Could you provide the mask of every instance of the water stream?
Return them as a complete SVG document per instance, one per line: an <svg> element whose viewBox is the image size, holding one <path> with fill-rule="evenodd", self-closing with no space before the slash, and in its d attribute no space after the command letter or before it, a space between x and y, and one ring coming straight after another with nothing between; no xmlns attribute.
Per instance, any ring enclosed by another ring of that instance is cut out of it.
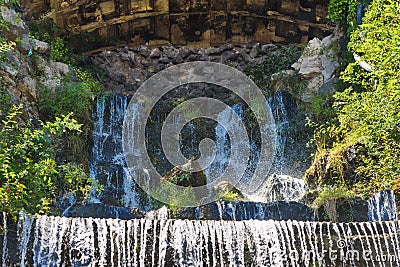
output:
<svg viewBox="0 0 400 267"><path fill-rule="evenodd" d="M341 263L345 266L399 266L400 249L399 238L400 225L398 221L353 223L333 223L286 221L259 221L255 220L233 221L216 220L212 221L168 220L157 220L145 219L129 220L84 218L70 218L46 216L39 216L34 220L33 235L28 235L32 222L28 220L21 223L21 233L20 251L24 256L29 249L33 258L21 258L21 265L30 264L36 266L202 266L329 266Z"/></svg>
<svg viewBox="0 0 400 267"><path fill-rule="evenodd" d="M400 226L397 216L394 193L388 190L377 194L368 201L368 216L371 222L351 223L316 222L311 210L304 205L290 201L299 199L307 192L304 182L289 172L291 163L287 156L288 129L290 125L289 113L282 95L278 94L269 100L277 125L277 164L261 189L263 193L249 197L265 203L217 201L206 206L188 209L196 220L170 219L170 211L165 208L147 212L142 219L127 220L92 218L73 218L46 216L29 217L21 213L18 225L18 265L23 266L302 266L400 266ZM94 185L100 182L105 188L104 192L91 192L91 202L113 205L112 199L119 205L147 210L144 192L139 189L127 168L121 146L122 123L128 102L127 97L116 95L101 95L97 99L94 111L93 148L90 169ZM216 161L205 173L221 172L229 159L229 141L225 129L217 125L215 131ZM2 219L2 266L8 266L12 252L7 219L4 213ZM240 117L244 116L243 105L237 104L233 108ZM252 150L253 156L250 162L257 163L257 147L254 143ZM187 130L189 136L195 136L196 128L192 123ZM223 111L218 119L230 121ZM192 149L193 143L185 148Z"/></svg>

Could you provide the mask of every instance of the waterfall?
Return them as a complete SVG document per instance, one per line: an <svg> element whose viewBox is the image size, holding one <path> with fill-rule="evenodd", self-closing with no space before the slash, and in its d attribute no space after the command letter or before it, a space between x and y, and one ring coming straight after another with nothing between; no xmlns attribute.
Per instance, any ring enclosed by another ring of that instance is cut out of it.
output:
<svg viewBox="0 0 400 267"><path fill-rule="evenodd" d="M218 123L215 129L215 136L216 152L214 162L205 170L205 174L208 180L208 184L210 181L210 177L218 177L223 174L224 170L228 166L230 158L230 144L228 135L228 131L221 125L231 125L233 130L236 127L233 125L229 110L232 109L241 119L243 112L243 108L241 103L232 106L232 108L228 107L224 110L218 115Z"/></svg>
<svg viewBox="0 0 400 267"><path fill-rule="evenodd" d="M276 150L275 161L270 173L271 173L264 183L256 193L248 198L252 201L262 202L285 201L298 201L304 196L307 190L306 184L302 177L302 173L295 169L295 165L299 163L299 159L293 159L288 157L289 153L295 153L297 152L292 152L287 149L290 138L290 132L292 128L290 120L291 113L294 112L289 109L293 109L296 105L291 96L279 90L274 96L269 98L267 102L270 107L275 121L276 133Z"/></svg>
<svg viewBox="0 0 400 267"><path fill-rule="evenodd" d="M275 121L277 135L276 136L276 157L279 162L284 163L285 161L285 149L288 137L288 131L290 127L289 114L285 105L283 92L279 91L274 96L269 98L267 101L270 107L274 117Z"/></svg>
<svg viewBox="0 0 400 267"><path fill-rule="evenodd" d="M307 190L306 184L304 180L287 175L281 175L273 174L267 178L261 190L258 191L256 195L251 196L251 201L262 202L287 201L298 201L306 194Z"/></svg>
<svg viewBox="0 0 400 267"><path fill-rule="evenodd" d="M96 100L93 115L94 124L93 131L93 146L90 164L90 173L93 180L94 188L99 184L105 188L101 194L92 189L90 200L93 203L100 202L108 204L149 209L144 202L150 202L146 200L141 189L137 185L133 176L141 172L139 159L136 167L129 171L126 165L121 142L123 121L128 104L128 98L120 95L99 95ZM286 106L290 104L283 93L279 92L268 100L268 104L272 109L277 127L277 158L274 171L257 193L248 197L251 201L269 202L281 200L288 201L297 200L301 198L305 190L305 184L302 179L298 179L286 171L291 162L287 162L285 157L288 134L290 110ZM228 111L225 110L218 115L218 123L215 129L215 136L216 152L214 162L204 170L209 184L212 177L218 177L223 173L229 162L231 146L227 131L221 124L231 125L231 130L236 128ZM195 124L190 122L184 127L180 143L181 149L185 155L191 157L196 155L198 138ZM250 138L250 157L246 171L241 183L245 183L253 174L259 159L259 149L254 138ZM246 121L243 102L232 106L233 111L244 121ZM160 149L149 143L148 148L155 153L159 159L164 159L164 155L160 153ZM139 116L142 108L138 105L132 105L130 113L134 116ZM168 171L168 163L158 166L162 172ZM158 114L155 129L160 124L162 115ZM134 146L136 142L135 136L132 136L130 144ZM139 177L145 184L149 177ZM154 136L153 132L148 132L145 138L150 140L148 135ZM131 123L136 122L135 118L130 118Z"/></svg>
<svg viewBox="0 0 400 267"><path fill-rule="evenodd" d="M21 242L23 251L32 250L34 257L21 260L21 264L37 266L147 266L314 266L399 266L400 249L399 238L400 225L398 221L350 223L334 223L287 221L256 221L252 220L240 221L220 221L160 220L138 219L131 220L82 218L66 218L47 216L39 216L35 219L33 247L27 240ZM29 224L21 224L23 228L29 227ZM20 230L27 233L29 228Z"/></svg>
<svg viewBox="0 0 400 267"><path fill-rule="evenodd" d="M221 200L207 205L215 206L211 209L219 212L215 217L211 219L222 220L232 220L236 221L247 220L286 220L293 219L305 221L314 221L314 216L313 211L306 206L298 203L292 202L291 203L280 201L281 202L267 203L243 202L227 202ZM210 219L209 215L203 214L202 209L207 210L207 209L203 207L200 212L199 219L205 218Z"/></svg>
<svg viewBox="0 0 400 267"><path fill-rule="evenodd" d="M7 266L8 248L8 235L7 220L7 216L5 212L3 212L2 215L3 222L2 231L3 238L2 247L2 266L5 267Z"/></svg>
<svg viewBox="0 0 400 267"><path fill-rule="evenodd" d="M370 221L382 221L397 220L398 218L394 192L391 190L384 190L376 194L368 200L368 217Z"/></svg>
<svg viewBox="0 0 400 267"><path fill-rule="evenodd" d="M141 207L140 195L139 190L126 165L122 147L122 129L125 112L128 104L128 97L120 95L99 95L96 100L93 116L94 123L93 132L93 142L92 155L90 165L90 173L93 180L94 188L98 184L104 185L104 191L100 196L95 192L91 192L91 202L101 202L113 200L127 207Z"/></svg>
<svg viewBox="0 0 400 267"><path fill-rule="evenodd" d="M32 228L33 218L29 216L24 212L21 211L19 215L18 228L22 231L18 231L18 237L19 245L18 245L20 256L21 261L20 262L20 266L23 267L25 266L26 259L28 251L28 244L30 237Z"/></svg>
<svg viewBox="0 0 400 267"><path fill-rule="evenodd" d="M245 195L250 201L263 202L270 202L282 200L285 201L296 201L302 198L307 191L305 181L301 178L303 174L299 174L296 170L292 170L293 164L292 160L286 158L287 154L286 148L289 137L289 132L291 128L290 122L291 110L289 110L288 105L295 105L290 97L283 92L278 91L274 96L269 98L266 104L271 108L275 121L277 135L276 136L276 154L275 162L271 174L265 181L258 191L251 195ZM213 174L216 175L222 174L229 162L230 152L230 144L226 129L219 124L215 127L216 153L215 162L204 172L208 178ZM254 140L250 137L250 157L248 169L246 170L243 181L247 181L253 174L259 159L259 150ZM243 110L243 103L232 105L232 108L242 120L246 120ZM218 122L229 123L231 119L227 110L225 110L218 115ZM240 184L236 185L240 188Z"/></svg>

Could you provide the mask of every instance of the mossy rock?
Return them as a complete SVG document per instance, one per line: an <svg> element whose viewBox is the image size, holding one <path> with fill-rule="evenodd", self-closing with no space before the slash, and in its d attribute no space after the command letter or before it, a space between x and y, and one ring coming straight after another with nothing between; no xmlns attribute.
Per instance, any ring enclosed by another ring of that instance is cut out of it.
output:
<svg viewBox="0 0 400 267"><path fill-rule="evenodd" d="M232 202L244 201L248 200L246 198L240 190L235 186L229 182L227 181L222 181L212 188L215 195L217 195L221 196L221 199Z"/></svg>
<svg viewBox="0 0 400 267"><path fill-rule="evenodd" d="M198 187L206 185L207 181L206 175L203 171L195 172L192 170L201 169L198 163L192 159L186 164L175 167L171 170L163 177L162 176L161 181L168 181L179 186L187 187L191 186L192 187Z"/></svg>

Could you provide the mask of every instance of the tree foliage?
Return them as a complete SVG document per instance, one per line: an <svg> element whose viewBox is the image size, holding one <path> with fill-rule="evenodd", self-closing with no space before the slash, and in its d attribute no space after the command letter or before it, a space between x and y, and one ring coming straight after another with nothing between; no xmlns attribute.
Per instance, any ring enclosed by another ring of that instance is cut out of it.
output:
<svg viewBox="0 0 400 267"><path fill-rule="evenodd" d="M335 120L328 121L316 131L316 140L320 147L319 153L340 153L353 146L361 146L366 151L358 157L359 165L356 170L359 176L364 178L358 183L352 185L357 192L365 194L384 189L399 189L400 173L400 2L395 0L376 0L371 2L360 26L352 32L348 46L350 52L360 55L361 59L372 67L372 71L367 71L359 66L359 62L350 63L341 75L341 79L347 83L348 87L342 92L335 94L335 102L333 106L336 112Z"/></svg>
<svg viewBox="0 0 400 267"><path fill-rule="evenodd" d="M357 26L356 17L357 8L360 2L359 0L330 0L328 8L328 14L329 12L328 18L337 24L344 29L350 32Z"/></svg>
<svg viewBox="0 0 400 267"><path fill-rule="evenodd" d="M89 180L87 177L78 176L74 173L68 172L71 168L62 164L57 164L55 158L57 150L57 146L62 136L69 131L79 131L81 126L75 120L71 118L71 114L56 119L52 122L41 122L36 126L29 122L25 122L21 119L22 111L22 105L12 107L0 124L0 210L5 211L15 216L20 210L24 210L29 213L33 214L40 213L47 213L51 206L58 196L57 185L61 183L65 185L64 188L74 193L81 188L82 184L87 184ZM77 172L76 168L72 170Z"/></svg>

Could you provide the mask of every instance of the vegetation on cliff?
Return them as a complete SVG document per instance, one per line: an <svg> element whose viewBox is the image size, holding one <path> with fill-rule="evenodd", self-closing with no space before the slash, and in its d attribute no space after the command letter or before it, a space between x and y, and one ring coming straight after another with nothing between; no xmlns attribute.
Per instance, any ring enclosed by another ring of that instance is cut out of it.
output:
<svg viewBox="0 0 400 267"><path fill-rule="evenodd" d="M68 184L68 188L73 190L81 190L73 185L78 183L75 178L64 180L62 170L66 169L68 165L61 164L57 164L55 158L57 150L57 146L65 132L74 131L79 131L81 126L75 120L71 118L71 114L58 118L52 122L41 122L36 126L30 121L26 122L21 119L22 111L22 105L11 107L7 114L6 118L2 120L0 130L0 210L5 211L15 216L19 211L24 210L32 214L39 213L47 213L52 203L58 196L57 186Z"/></svg>
<svg viewBox="0 0 400 267"><path fill-rule="evenodd" d="M17 17L11 22L5 20L0 14L0 53L0 67L3 74L7 72L8 76L0 78L0 210L9 212L15 219L19 211L24 210L31 214L38 214L58 213L56 202L61 199L67 200L71 203L84 200L89 192L90 178L88 172L88 149L90 141L92 123L91 118L92 101L97 93L102 92L102 86L95 78L93 73L83 68L83 58L76 56L73 51L65 46L63 40L50 31L47 33L48 39L42 38L43 41L53 40L49 58L44 54L22 48L23 41L19 39L21 34L24 30L14 23L22 20ZM71 65L73 71L67 76L51 77L50 72L55 61L62 61ZM30 104L15 98L26 90L33 98ZM7 12L13 8L14 1L0 1L1 7ZM37 32L31 32L30 40L41 37ZM25 84L19 80L29 79L33 83ZM34 105L34 110L27 113L28 107ZM27 68L19 74L18 68ZM47 79L54 79L54 82L47 83ZM61 211L66 206L60 205ZM35 89L39 89L37 97ZM10 92L14 93L12 98Z"/></svg>
<svg viewBox="0 0 400 267"><path fill-rule="evenodd" d="M315 136L317 151L314 165L307 174L308 179L318 179L314 181L317 186L343 187L359 195L365 196L383 189L389 189L400 190L400 51L400 2L393 0L375 0L370 3L360 26L354 28L355 16L353 10L357 9L358 1L348 0L331 0L330 17L336 20L341 26L350 29L350 37L348 45L348 50L357 60L348 64L340 77L344 84L340 91L334 95L332 105L334 112L329 118L316 129ZM359 65L363 64L371 67L367 70ZM352 167L354 175L348 175Z"/></svg>

